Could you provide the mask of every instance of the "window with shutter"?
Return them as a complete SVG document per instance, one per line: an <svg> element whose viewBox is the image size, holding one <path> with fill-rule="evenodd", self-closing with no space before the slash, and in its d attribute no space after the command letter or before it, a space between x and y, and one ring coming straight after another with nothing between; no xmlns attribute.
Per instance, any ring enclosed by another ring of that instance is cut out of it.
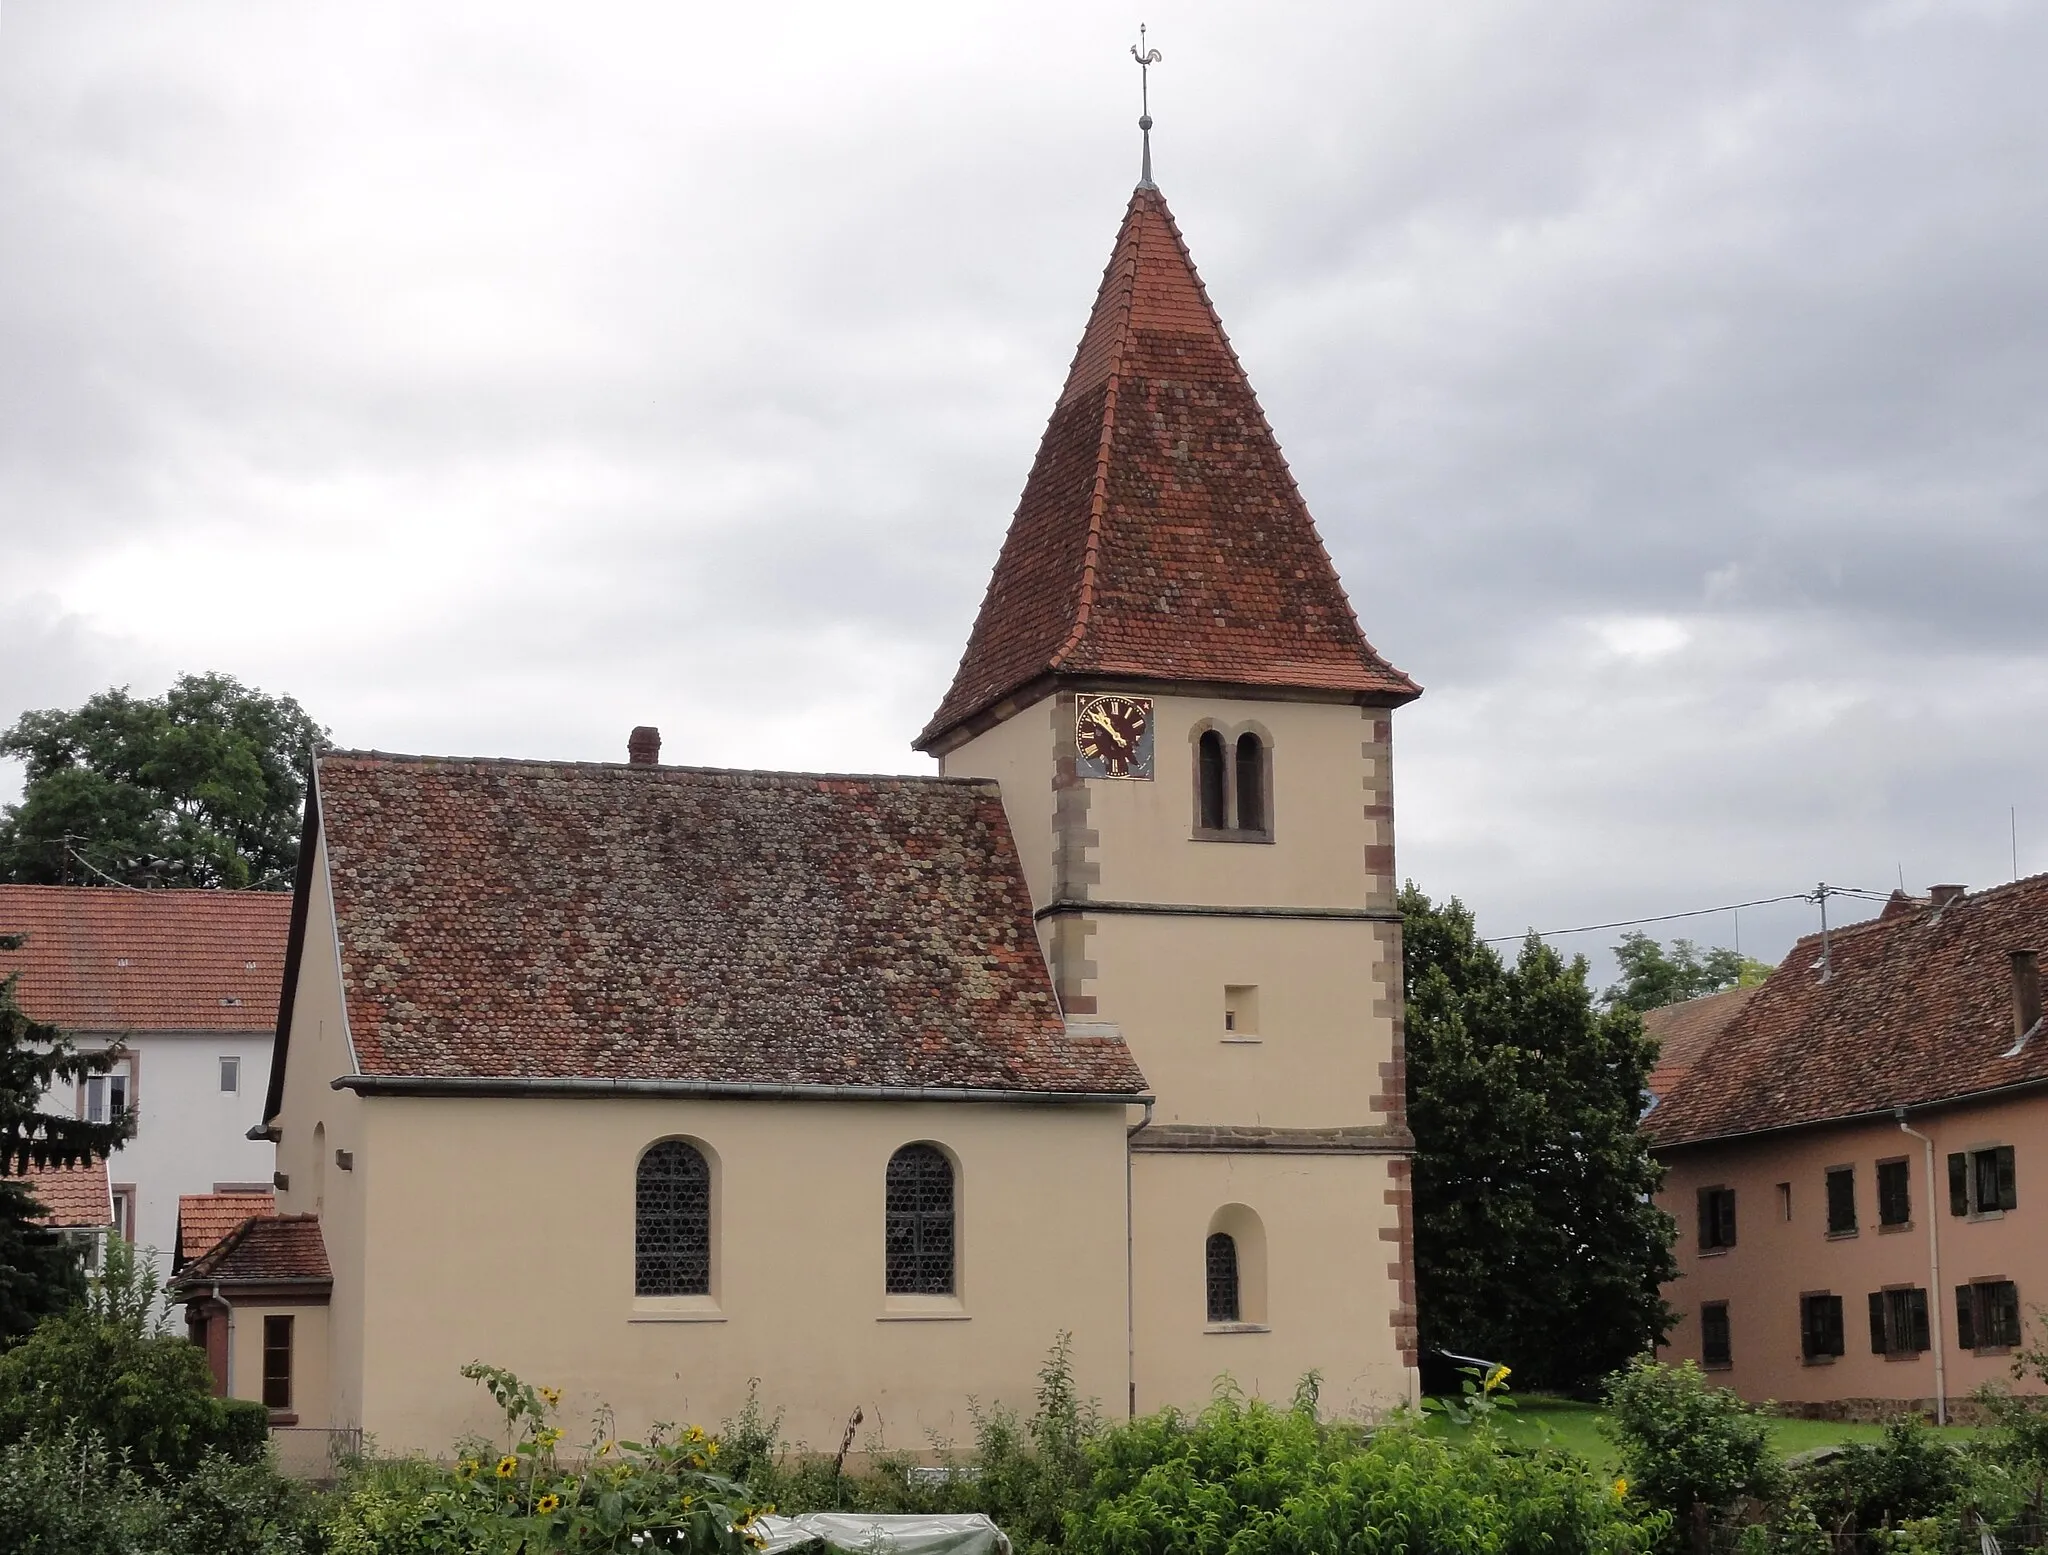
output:
<svg viewBox="0 0 2048 1555"><path fill-rule="evenodd" d="M1981 1216L2002 1213L2017 1207L2015 1151L2013 1147L2001 1145L1950 1156L1951 1212ZM1961 1179L1962 1195L1958 1193L1958 1175Z"/></svg>
<svg viewBox="0 0 2048 1555"><path fill-rule="evenodd" d="M1840 1296L1829 1293L1809 1293L1801 1297L1802 1345L1804 1357L1810 1361L1840 1356L1844 1353L1843 1332L1843 1302Z"/></svg>
<svg viewBox="0 0 2048 1555"><path fill-rule="evenodd" d="M1949 1186L1950 1211L1953 1216L1966 1216L1969 1212L1969 1187L1968 1158L1963 1152L1955 1152L1947 1157Z"/></svg>
<svg viewBox="0 0 2048 1555"><path fill-rule="evenodd" d="M2018 1346L2021 1336L2021 1321L2016 1287L2013 1282L1992 1280L1957 1287L1958 1346L1963 1349L1995 1350Z"/></svg>
<svg viewBox="0 0 2048 1555"><path fill-rule="evenodd" d="M1929 1347L1929 1315L1926 1290L1919 1288L1895 1287L1870 1295L1870 1312L1873 1352L1893 1357L1920 1354Z"/></svg>
<svg viewBox="0 0 2048 1555"><path fill-rule="evenodd" d="M1826 1174L1826 1188L1829 1235L1853 1234L1857 1229L1853 1167L1844 1166L1829 1169Z"/></svg>
<svg viewBox="0 0 2048 1555"><path fill-rule="evenodd" d="M1878 1162L1877 1173L1880 1225L1886 1227L1902 1227L1910 1224L1910 1164L1905 1158Z"/></svg>
<svg viewBox="0 0 2048 1555"><path fill-rule="evenodd" d="M1698 1210L1699 1245L1703 1251L1729 1248L1736 1244L1736 1214L1735 1189L1717 1186L1699 1190L1697 1198Z"/></svg>
<svg viewBox="0 0 2048 1555"><path fill-rule="evenodd" d="M1732 1365L1731 1331L1727 1302L1704 1303L1700 1309L1702 1338L1702 1362L1708 1368L1724 1368Z"/></svg>
<svg viewBox="0 0 2048 1555"><path fill-rule="evenodd" d="M1976 1327L1976 1288L1967 1284L1956 1287L1957 1344L1960 1349L1971 1350L1977 1348Z"/></svg>

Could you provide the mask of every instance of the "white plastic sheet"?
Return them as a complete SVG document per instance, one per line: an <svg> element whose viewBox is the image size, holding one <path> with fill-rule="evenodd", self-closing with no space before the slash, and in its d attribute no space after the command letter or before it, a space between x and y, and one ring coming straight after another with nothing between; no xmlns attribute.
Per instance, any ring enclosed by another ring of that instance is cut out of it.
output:
<svg viewBox="0 0 2048 1555"><path fill-rule="evenodd" d="M815 1513L796 1516L767 1515L753 1525L766 1539L763 1555L779 1555L817 1540L848 1555L1011 1555L1011 1542L987 1516L980 1514L932 1515L836 1513Z"/></svg>

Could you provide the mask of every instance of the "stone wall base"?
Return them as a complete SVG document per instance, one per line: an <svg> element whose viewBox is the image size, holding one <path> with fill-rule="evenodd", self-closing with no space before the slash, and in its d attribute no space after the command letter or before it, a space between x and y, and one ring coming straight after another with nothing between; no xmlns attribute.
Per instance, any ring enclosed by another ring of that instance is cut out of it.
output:
<svg viewBox="0 0 2048 1555"><path fill-rule="evenodd" d="M1852 1398L1815 1402L1777 1402L1774 1407L1777 1414L1790 1418L1852 1423L1884 1423L1904 1415L1915 1415L1930 1423L1935 1419L1935 1400L1931 1396L1916 1398ZM1948 1419L1950 1423L1975 1425L1986 1422L1985 1410L1972 1397L1948 1399Z"/></svg>

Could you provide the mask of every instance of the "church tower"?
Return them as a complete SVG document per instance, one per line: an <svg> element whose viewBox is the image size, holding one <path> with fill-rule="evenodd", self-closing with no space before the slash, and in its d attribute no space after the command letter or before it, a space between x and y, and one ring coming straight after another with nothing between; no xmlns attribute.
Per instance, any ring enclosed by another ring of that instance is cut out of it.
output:
<svg viewBox="0 0 2048 1555"><path fill-rule="evenodd" d="M1226 1372L1247 1391L1283 1400L1311 1368L1322 1374L1325 1409L1380 1408L1415 1396L1415 1326L1391 777L1391 713L1421 691L1368 643L1150 170L1131 204L951 688L916 744L949 775L998 778L1059 997L1075 1033L1120 1031L1158 1098L1130 1135L1132 1408L1201 1404Z"/></svg>

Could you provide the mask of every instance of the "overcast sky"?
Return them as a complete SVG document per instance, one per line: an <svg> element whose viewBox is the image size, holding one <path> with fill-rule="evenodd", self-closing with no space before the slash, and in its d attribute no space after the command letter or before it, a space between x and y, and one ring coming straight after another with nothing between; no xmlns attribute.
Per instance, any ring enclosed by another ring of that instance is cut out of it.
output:
<svg viewBox="0 0 2048 1555"><path fill-rule="evenodd" d="M658 723L673 761L824 769L930 771L907 746L948 683L1137 172L1135 28L1151 23L1157 173L1376 646L1429 689L1396 719L1400 869L1507 934L1784 894L1822 879L1866 887L2007 879L2014 805L2021 872L2048 869L2048 635L2048 6L2013 3L1568 0L710 6L0 0L0 722L119 683L155 694L179 671L217 669L300 699L342 744L439 753L620 759L631 724ZM1814 915L1801 905L1743 914L1742 948L1775 958ZM1731 941L1727 916L1691 926L1703 941Z"/></svg>

